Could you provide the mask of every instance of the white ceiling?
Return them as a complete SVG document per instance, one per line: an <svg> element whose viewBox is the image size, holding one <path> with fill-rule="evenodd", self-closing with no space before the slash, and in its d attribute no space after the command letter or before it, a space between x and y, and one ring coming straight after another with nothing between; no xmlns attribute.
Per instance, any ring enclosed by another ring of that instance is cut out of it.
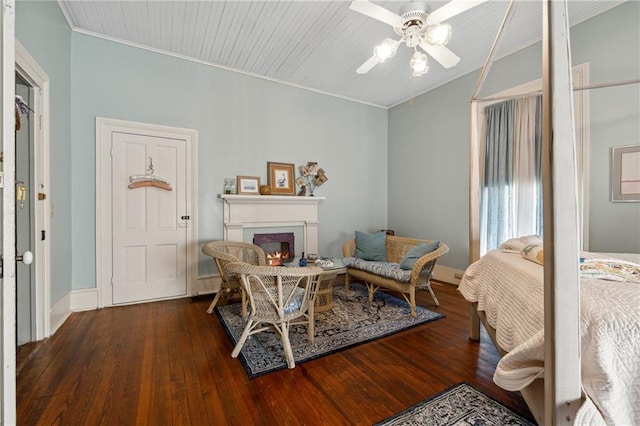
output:
<svg viewBox="0 0 640 426"><path fill-rule="evenodd" d="M447 70L431 59L428 74L413 79L409 69L409 49L401 44L396 56L373 68L368 74L359 75L354 71L372 55L372 48L386 37L397 38L391 26L349 10L350 1L238 1L160 1L156 0L134 1L57 0L73 30L193 59L218 66L381 107L390 107L482 67L497 33L508 5L507 1L488 1L447 21L452 27L453 34L447 47L462 59L456 66ZM502 56L541 40L541 3L537 1L518 1L515 14L499 45L498 56ZM570 0L569 5L570 24L575 25L624 2L615 0ZM406 1L374 1L397 14ZM440 7L447 1L427 1L432 11Z"/></svg>

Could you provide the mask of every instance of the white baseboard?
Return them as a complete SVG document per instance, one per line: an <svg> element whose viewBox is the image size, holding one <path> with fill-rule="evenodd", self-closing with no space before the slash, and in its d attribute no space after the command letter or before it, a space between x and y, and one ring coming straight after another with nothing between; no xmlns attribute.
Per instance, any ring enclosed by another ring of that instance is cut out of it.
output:
<svg viewBox="0 0 640 426"><path fill-rule="evenodd" d="M49 335L52 336L62 325L71 314L71 297L69 292L66 295L53 305L50 311L50 326Z"/></svg>
<svg viewBox="0 0 640 426"><path fill-rule="evenodd" d="M462 270L436 264L434 268L434 275L433 279L444 282L456 285L459 285L464 271Z"/></svg>
<svg viewBox="0 0 640 426"><path fill-rule="evenodd" d="M76 312L91 310L94 310L98 308L98 292L97 288L89 288L87 289L82 289L72 290L71 295L71 303L70 305L71 311Z"/></svg>
<svg viewBox="0 0 640 426"><path fill-rule="evenodd" d="M71 312L78 312L97 309L98 307L98 289L94 288L89 288L87 289L82 289L72 290L68 301L68 307ZM220 288L221 278L217 275L199 276L194 285L191 296L202 295L217 292Z"/></svg>

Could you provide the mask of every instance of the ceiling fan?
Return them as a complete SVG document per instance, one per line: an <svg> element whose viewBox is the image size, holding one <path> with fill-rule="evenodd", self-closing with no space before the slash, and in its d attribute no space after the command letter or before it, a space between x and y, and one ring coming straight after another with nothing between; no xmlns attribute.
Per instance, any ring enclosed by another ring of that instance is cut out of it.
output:
<svg viewBox="0 0 640 426"><path fill-rule="evenodd" d="M373 56L369 59L355 71L359 74L365 74L378 64L395 55L398 46L403 43L414 51L410 61L413 76L419 76L428 72L427 55L417 48L418 46L437 61L445 68L451 68L459 62L460 58L445 46L451 35L451 27L443 22L488 0L453 0L431 13L426 2L410 2L402 7L399 15L390 11L367 0L353 0L350 9L390 25L401 38L397 40L387 38L379 45L375 47Z"/></svg>

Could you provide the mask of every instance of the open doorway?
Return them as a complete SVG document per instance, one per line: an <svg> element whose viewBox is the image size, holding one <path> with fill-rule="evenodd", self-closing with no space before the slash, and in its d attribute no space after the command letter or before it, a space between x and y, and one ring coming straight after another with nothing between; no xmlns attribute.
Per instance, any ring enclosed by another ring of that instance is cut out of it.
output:
<svg viewBox="0 0 640 426"><path fill-rule="evenodd" d="M49 183L49 119L49 79L47 75L21 44L16 41L15 60L15 87L16 95L21 96L28 106L28 110L20 115L20 129L15 132L15 165L16 195L15 203L16 223L16 343L19 345L44 339L50 335L50 266L49 232L50 216ZM18 260L26 251L31 251L33 255L33 262L30 266Z"/></svg>
<svg viewBox="0 0 640 426"><path fill-rule="evenodd" d="M35 244L35 218L32 197L30 196L34 191L33 166L34 158L33 154L34 142L33 109L28 105L33 105L34 93L33 87L21 76L20 72L16 72L15 79L15 94L21 100L20 107L16 106L16 129L15 140L16 166L15 171L16 193L16 223L16 253L23 256L23 261L16 262L16 343L18 347L36 340L36 327L35 314L37 310L35 303L35 275L32 271L36 264L32 264L24 254L30 253Z"/></svg>

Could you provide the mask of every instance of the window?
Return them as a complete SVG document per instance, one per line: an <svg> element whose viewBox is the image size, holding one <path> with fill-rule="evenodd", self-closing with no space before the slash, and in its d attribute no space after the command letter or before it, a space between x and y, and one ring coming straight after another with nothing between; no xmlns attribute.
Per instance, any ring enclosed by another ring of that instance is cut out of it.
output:
<svg viewBox="0 0 640 426"><path fill-rule="evenodd" d="M508 229L515 229L516 236L535 234L542 234L542 220L541 185L539 181L524 185L522 176L518 178L517 183L505 183L501 186L484 184L487 171L485 167L486 155L485 151L486 143L485 137L487 124L486 111L490 111L488 107L502 103L540 94L541 80L537 80L492 96L472 102L472 109L470 163L470 263L477 260L495 245L505 241ZM582 250L588 250L589 230L588 198L589 178L588 168L589 158L589 98L588 91L574 91L574 119L577 161L579 214ZM492 197L490 191L506 200L510 217L515 223L510 223L506 216L499 211L492 211L492 216L483 215L491 206L482 202ZM573 67L573 87L589 86L588 63ZM537 194L529 198L539 200L528 209L518 205L526 201L523 190L526 186L528 193ZM488 220L493 220L500 224L499 231L486 232L492 228ZM535 215L535 228L522 229L524 223L534 224L531 214ZM490 233L495 232L495 236Z"/></svg>
<svg viewBox="0 0 640 426"><path fill-rule="evenodd" d="M485 107L485 129L482 186L480 214L480 236L481 254L496 248L507 239L525 235L542 235L541 129L541 95L508 100Z"/></svg>

